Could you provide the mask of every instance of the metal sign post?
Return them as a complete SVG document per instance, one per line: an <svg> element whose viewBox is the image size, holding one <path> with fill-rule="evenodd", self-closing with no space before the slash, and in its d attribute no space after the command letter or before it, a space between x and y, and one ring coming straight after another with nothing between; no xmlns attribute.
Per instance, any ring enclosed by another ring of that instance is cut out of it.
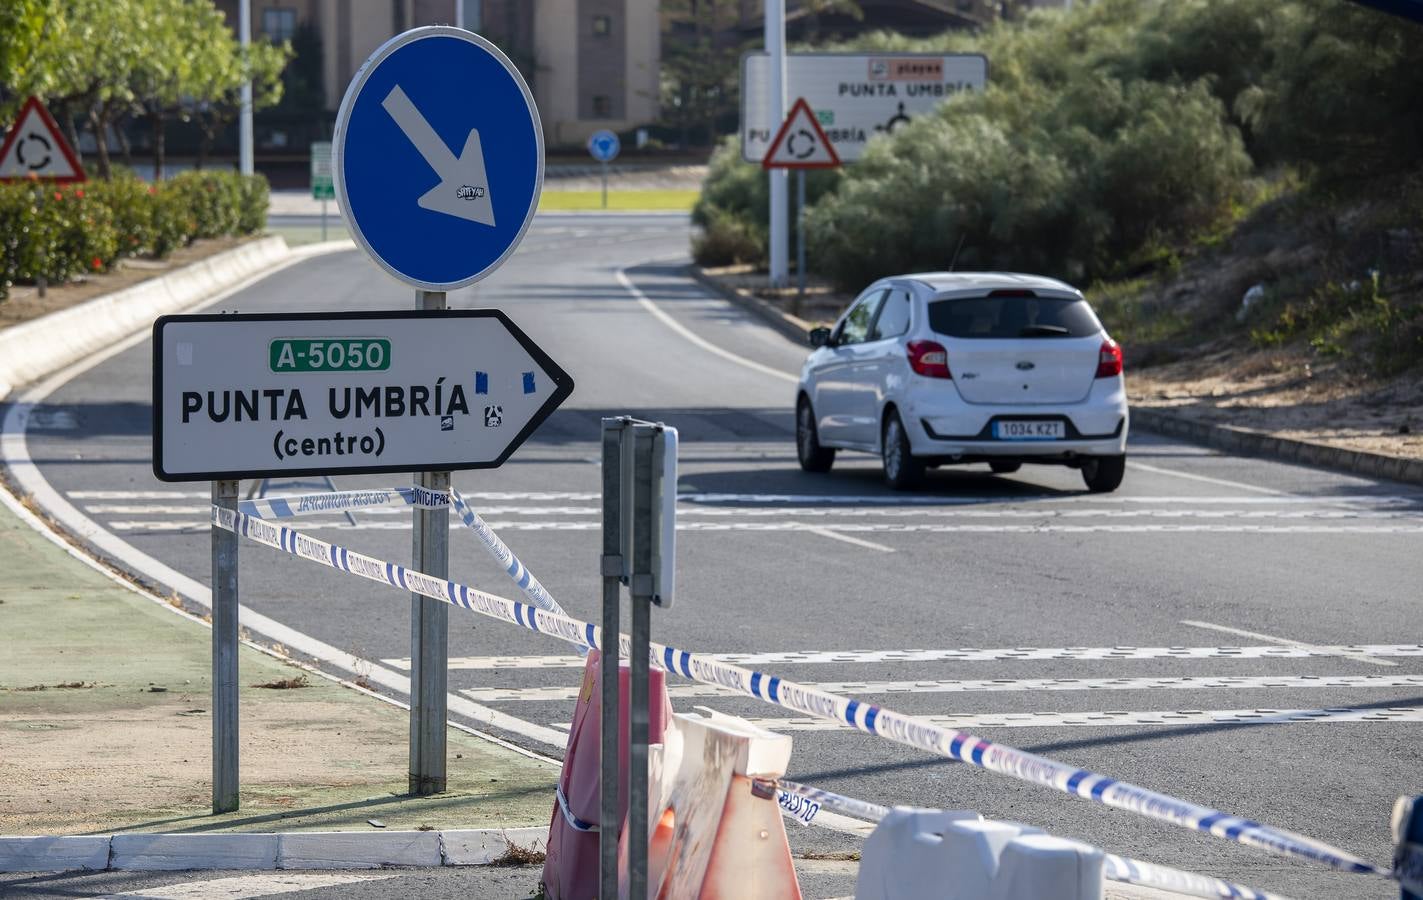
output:
<svg viewBox="0 0 1423 900"><path fill-rule="evenodd" d="M608 130L600 130L593 133L589 138L587 144L590 155L601 164L602 188L602 208L607 209L608 192L607 185L609 163L620 154L620 140L616 133Z"/></svg>
<svg viewBox="0 0 1423 900"><path fill-rule="evenodd" d="M238 537L236 533L214 527L211 531L212 617L211 689L212 693L212 793L214 814L236 811L239 807L239 723L238 660L239 644ZM237 509L239 484L236 480L224 479L212 482L211 500L214 506L233 510Z"/></svg>
<svg viewBox="0 0 1423 900"><path fill-rule="evenodd" d="M328 236L327 225L328 201L335 197L332 163L332 146L330 142L312 142L310 153L310 176L312 197L321 201L321 233L322 241L326 241Z"/></svg>
<svg viewBox="0 0 1423 900"><path fill-rule="evenodd" d="M674 582L677 431L662 424L619 418L603 420L604 544L602 567L604 598L603 643L612 651L602 656L602 737L600 827L600 896L618 896L618 868L620 771L619 760L620 729L618 652L619 584L628 584L631 599L629 741L627 837L629 897L647 897L649 802L648 766L650 685L650 612L652 605L671 606Z"/></svg>
<svg viewBox="0 0 1423 900"><path fill-rule="evenodd" d="M411 642L411 687L409 765L409 792L418 796L444 792L447 785L447 741L448 605L430 598L412 593ZM413 515L412 562L416 570L441 579L448 579L449 507L433 509L416 506ZM417 485L432 491L448 492L450 485L450 471L417 472ZM416 310L445 310L446 293L416 291Z"/></svg>
<svg viewBox="0 0 1423 900"><path fill-rule="evenodd" d="M835 168L842 164L833 144L804 97L798 98L771 143L761 165L767 170L795 169L797 173L797 202L796 211L798 292L792 307L792 313L798 316L806 288L805 206L805 170L815 168Z"/></svg>

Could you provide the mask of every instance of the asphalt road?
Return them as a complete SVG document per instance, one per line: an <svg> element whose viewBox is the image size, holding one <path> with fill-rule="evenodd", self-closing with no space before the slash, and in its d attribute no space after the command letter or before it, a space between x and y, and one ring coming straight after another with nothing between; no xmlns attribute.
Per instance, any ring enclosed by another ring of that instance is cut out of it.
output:
<svg viewBox="0 0 1423 900"><path fill-rule="evenodd" d="M450 295L451 307L499 306L576 378L575 395L501 470L456 473L455 483L573 616L596 619L598 604L598 421L624 412L677 425L682 435L678 605L654 612L654 639L696 651L758 655L755 668L834 689L1196 802L1323 839L1383 864L1392 855L1387 820L1394 797L1423 791L1423 659L1417 606L1423 571L1423 491L1400 485L1227 455L1138 432L1132 436L1127 480L1116 495L1085 495L1077 472L1041 467L998 478L980 466L939 470L920 494L899 496L882 487L874 459L844 457L829 476L800 473L792 444L793 379L805 352L683 276L690 227L682 216L540 216L521 249L486 283ZM778 723L794 736L791 778L877 803L964 808L1044 827L1137 858L1216 875L1297 897L1394 897L1388 883L1320 871L940 759L856 732L799 720ZM56 390L34 414L27 446L45 479L83 514L137 549L205 583L209 564L205 485L160 484L150 472L150 349L146 341L104 361ZM408 672L408 603L403 595L251 544L242 548L243 603L348 655L334 670ZM450 690L505 717L499 736L544 754L559 755L580 673L565 644L452 610ZM414 297L354 251L292 266L216 305L241 312L410 308ZM313 534L389 560L409 560L407 515L363 513L301 521ZM452 576L499 594L515 590L469 535L452 533ZM673 679L674 707L701 705L774 723L789 712ZM797 850L854 850L859 839L829 829L789 827ZM336 479L340 488L404 484L398 477ZM271 493L324 489L324 484L269 484Z"/></svg>

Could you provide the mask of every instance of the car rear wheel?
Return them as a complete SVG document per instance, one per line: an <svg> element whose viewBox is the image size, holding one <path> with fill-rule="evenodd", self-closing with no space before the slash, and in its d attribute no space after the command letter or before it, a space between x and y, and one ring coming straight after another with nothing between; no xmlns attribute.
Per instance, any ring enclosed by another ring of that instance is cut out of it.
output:
<svg viewBox="0 0 1423 900"><path fill-rule="evenodd" d="M1089 491L1096 493L1114 492L1120 485L1123 479L1126 459L1125 455L1091 457L1083 462L1081 469L1082 476Z"/></svg>
<svg viewBox="0 0 1423 900"><path fill-rule="evenodd" d="M1018 471L1023 464L1019 461L990 461L990 467L993 472L997 474L1010 474Z"/></svg>
<svg viewBox="0 0 1423 900"><path fill-rule="evenodd" d="M892 411L885 423L882 444L882 458L885 481L891 487L897 490L908 490L917 486L921 481L925 471L925 463L913 456L907 434L897 413Z"/></svg>
<svg viewBox="0 0 1423 900"><path fill-rule="evenodd" d="M806 472L824 473L830 471L837 452L832 448L825 448L820 445L816 428L814 412L808 400L802 398L797 407L796 430L797 456L801 467Z"/></svg>

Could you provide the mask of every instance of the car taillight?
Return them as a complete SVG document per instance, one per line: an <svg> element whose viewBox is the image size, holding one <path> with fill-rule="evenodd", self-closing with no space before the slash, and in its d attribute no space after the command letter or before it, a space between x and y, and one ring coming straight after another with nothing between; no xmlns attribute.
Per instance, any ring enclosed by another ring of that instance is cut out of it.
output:
<svg viewBox="0 0 1423 900"><path fill-rule="evenodd" d="M1099 363L1096 374L1097 378L1115 377L1123 373L1123 355L1119 344L1108 337L1103 343L1099 353Z"/></svg>
<svg viewBox="0 0 1423 900"><path fill-rule="evenodd" d="M947 350L936 341L910 341L907 346L909 364L915 373L927 377L948 379L952 377L948 365Z"/></svg>

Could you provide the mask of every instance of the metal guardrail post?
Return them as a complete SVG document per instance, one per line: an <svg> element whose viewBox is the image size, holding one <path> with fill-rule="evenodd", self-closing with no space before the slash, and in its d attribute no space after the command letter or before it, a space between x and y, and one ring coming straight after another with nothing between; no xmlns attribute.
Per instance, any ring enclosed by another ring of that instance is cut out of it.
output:
<svg viewBox="0 0 1423 900"><path fill-rule="evenodd" d="M653 598L652 550L654 539L653 520L652 467L655 426L639 424L632 427L634 449L632 562L630 580L631 603L629 791L628 835L629 897L638 900L647 897L648 863L648 779L650 615Z"/></svg>
<svg viewBox="0 0 1423 900"><path fill-rule="evenodd" d="M618 897L618 835L621 823L619 812L619 673L620 655L619 650L621 581L625 573L622 552L622 436L627 422L621 419L605 418L602 422L603 543L600 570L602 578L602 654L600 660L601 699L600 798L599 838L600 880L599 897Z"/></svg>
<svg viewBox="0 0 1423 900"><path fill-rule="evenodd" d="M447 746L448 606L437 600L412 594L411 621L411 689L408 790L411 794L424 795L445 792L447 785ZM415 570L443 579L448 577L449 522L447 508L429 509L416 506L413 515L412 562ZM415 483L433 491L449 491L451 474L446 471L418 473ZM416 291L416 308L422 310L446 309L446 295L442 292Z"/></svg>
<svg viewBox="0 0 1423 900"><path fill-rule="evenodd" d="M211 527L212 617L211 689L212 693L212 793L214 814L236 811L239 807L239 730L238 653L239 647L238 534L215 526ZM212 505L236 511L238 503L238 480L212 481Z"/></svg>

